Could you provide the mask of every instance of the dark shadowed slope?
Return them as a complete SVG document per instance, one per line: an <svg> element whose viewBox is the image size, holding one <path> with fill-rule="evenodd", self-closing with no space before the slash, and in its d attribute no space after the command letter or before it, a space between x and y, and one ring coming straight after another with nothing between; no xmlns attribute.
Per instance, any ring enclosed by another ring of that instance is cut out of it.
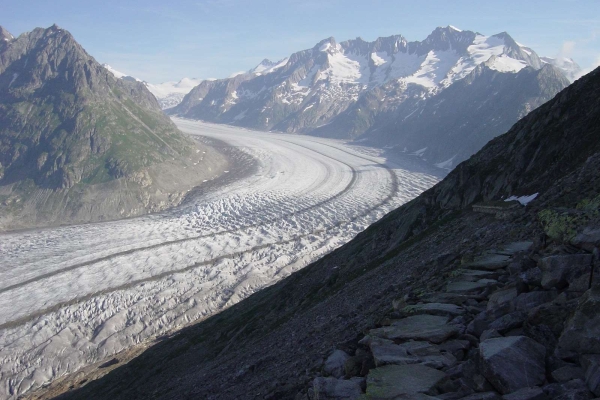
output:
<svg viewBox="0 0 600 400"><path fill-rule="evenodd" d="M598 198L600 187L600 68L575 83L511 128L509 132L494 140L469 160L461 164L440 183L411 202L390 213L346 245L313 264L214 317L182 331L145 351L142 355L97 381L88 383L81 376L67 382L63 390L72 384L74 389L62 398L100 399L193 398L229 399L246 398L306 398L307 389L313 380L322 373L323 361L335 348L358 354L358 343L367 329L387 324L382 318L390 313L392 301L441 290L460 264L485 250L511 241L536 238L543 232L536 215L545 208L565 205L571 207L585 199ZM499 200L511 194L530 194L541 193L527 208L505 220L472 212L469 206L478 201ZM352 373L363 374L373 367L367 363Z"/></svg>

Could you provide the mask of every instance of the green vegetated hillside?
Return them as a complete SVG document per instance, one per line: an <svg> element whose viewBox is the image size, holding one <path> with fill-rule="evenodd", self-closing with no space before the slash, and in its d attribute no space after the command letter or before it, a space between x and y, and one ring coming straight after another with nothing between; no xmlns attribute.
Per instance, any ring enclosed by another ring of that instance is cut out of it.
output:
<svg viewBox="0 0 600 400"><path fill-rule="evenodd" d="M1 229L73 222L84 222L136 215L165 208L180 202L188 189L223 170L225 160L213 151L208 151L181 133L161 111L156 100L142 83L117 79L85 52L70 33L56 26L46 29L38 28L14 38L4 30L0 53L0 223Z"/></svg>

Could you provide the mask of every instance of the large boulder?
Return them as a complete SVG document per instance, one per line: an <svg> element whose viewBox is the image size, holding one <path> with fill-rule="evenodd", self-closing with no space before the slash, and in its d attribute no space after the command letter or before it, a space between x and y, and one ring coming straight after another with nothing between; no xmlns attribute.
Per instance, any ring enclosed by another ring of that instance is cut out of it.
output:
<svg viewBox="0 0 600 400"><path fill-rule="evenodd" d="M600 396L600 355L585 355L581 357L582 365L585 370L585 380L589 390L593 392L596 396Z"/></svg>
<svg viewBox="0 0 600 400"><path fill-rule="evenodd" d="M544 258L540 260L540 267L543 274L541 283L543 288L547 289L556 288L561 289L566 287L578 278L587 273L589 274L592 261L592 254L571 254L569 255L557 255Z"/></svg>
<svg viewBox="0 0 600 400"><path fill-rule="evenodd" d="M572 318L569 319L559 339L559 347L565 350L574 351L580 354L600 354L600 288L596 287L584 293Z"/></svg>
<svg viewBox="0 0 600 400"><path fill-rule="evenodd" d="M487 309L490 310L502 307L508 312L512 311L511 301L516 298L518 294L516 288L513 287L511 288L499 290L493 293L490 297L487 305Z"/></svg>
<svg viewBox="0 0 600 400"><path fill-rule="evenodd" d="M527 337L521 336L494 338L486 340L480 344L480 360L483 374L496 389L503 394L511 393L517 390L542 384L545 379L545 360L546 350L544 346Z"/></svg>
<svg viewBox="0 0 600 400"><path fill-rule="evenodd" d="M596 247L600 247L600 227L596 226L590 226L585 228L581 233L577 234L571 242L577 246L585 249L591 251Z"/></svg>
<svg viewBox="0 0 600 400"><path fill-rule="evenodd" d="M350 357L348 354L341 350L335 350L326 360L323 369L325 373L336 378L344 377L345 372L344 366L346 362Z"/></svg>
<svg viewBox="0 0 600 400"><path fill-rule="evenodd" d="M421 393L432 395L437 394L437 386L447 378L446 374L433 368L418 364L411 365L389 365L371 370L367 378L367 398L380 399L396 399L403 395Z"/></svg>
<svg viewBox="0 0 600 400"><path fill-rule="evenodd" d="M521 311L527 312L536 307L549 302L553 300L558 296L558 292L554 290L546 291L539 290L541 291L537 291L522 293L514 300L514 305L516 310Z"/></svg>

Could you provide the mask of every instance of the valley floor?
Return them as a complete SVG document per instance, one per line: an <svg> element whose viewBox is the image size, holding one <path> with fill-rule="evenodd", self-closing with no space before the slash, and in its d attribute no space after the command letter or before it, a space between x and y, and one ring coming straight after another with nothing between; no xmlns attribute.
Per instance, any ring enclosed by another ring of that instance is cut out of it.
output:
<svg viewBox="0 0 600 400"><path fill-rule="evenodd" d="M191 193L186 202L175 210L126 220L11 233L0 235L0 398L13 398L81 369L214 314L303 267L345 243L388 212L416 196L439 180L440 173L419 164L411 158L386 160L378 150L312 137L252 132L241 129L178 119L176 123L185 133L223 142L254 159L246 171L227 171L222 185L206 185Z"/></svg>

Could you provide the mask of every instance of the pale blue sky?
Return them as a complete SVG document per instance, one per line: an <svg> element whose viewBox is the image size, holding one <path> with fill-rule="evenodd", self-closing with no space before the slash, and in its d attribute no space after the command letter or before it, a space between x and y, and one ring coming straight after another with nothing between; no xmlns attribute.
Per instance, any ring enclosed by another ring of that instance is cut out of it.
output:
<svg viewBox="0 0 600 400"><path fill-rule="evenodd" d="M237 71L248 70L265 58L280 59L296 51L312 47L321 39L333 36L339 41L360 37L370 41L380 36L402 34L409 40L422 40L437 26L453 25L462 29L491 34L507 31L515 40L532 48L540 55L555 56L561 52L573 58L586 70L600 64L600 0L481 0L477 1L457 0L408 1L400 0L164 0L109 0L99 1L77 0L0 0L0 24L16 36L39 26L46 27L55 23L71 32L89 53L102 63L107 63L120 71L154 83L186 77L209 78L226 77Z"/></svg>

